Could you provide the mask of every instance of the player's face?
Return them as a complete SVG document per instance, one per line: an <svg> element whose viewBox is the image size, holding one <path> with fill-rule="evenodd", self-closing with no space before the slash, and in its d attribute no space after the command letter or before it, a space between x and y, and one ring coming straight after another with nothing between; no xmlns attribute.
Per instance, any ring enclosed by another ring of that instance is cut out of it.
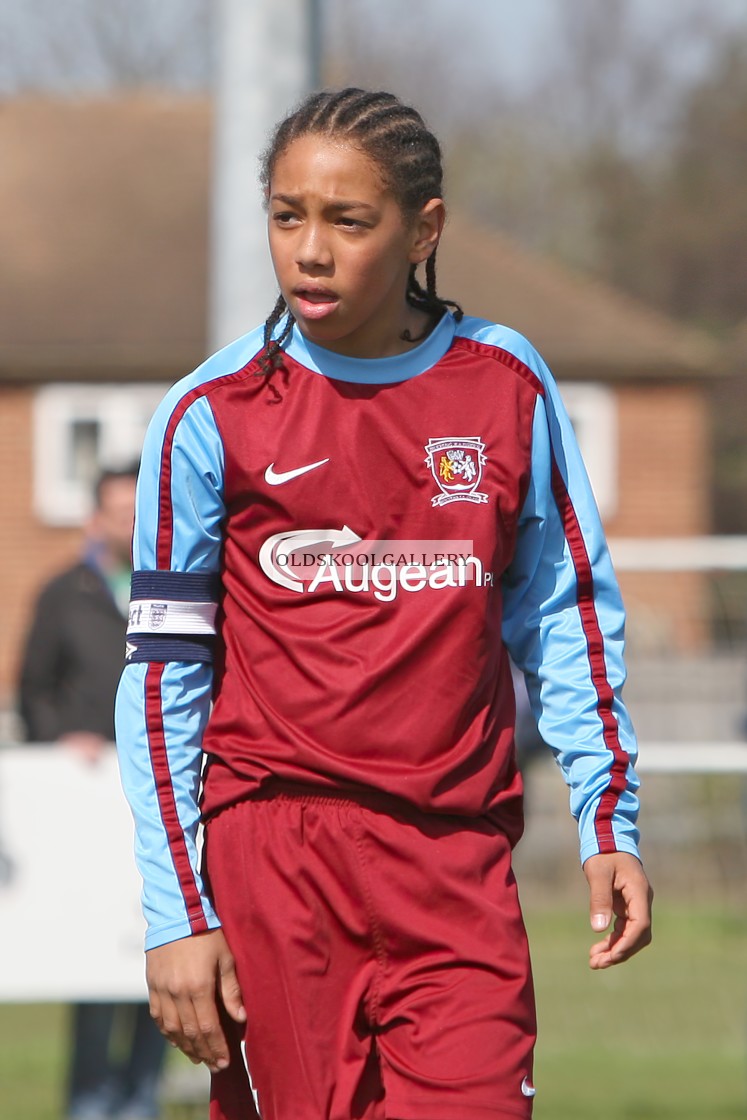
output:
<svg viewBox="0 0 747 1120"><path fill-rule="evenodd" d="M274 267L282 293L303 334L314 343L352 357L385 357L409 348L400 336L407 328L414 337L423 332L425 316L408 305L405 296L410 265L425 260L436 246L443 222L443 204L440 199L431 200L411 223L406 221L398 203L383 182L376 164L356 146L308 135L294 141L276 162L269 191L269 241Z"/></svg>

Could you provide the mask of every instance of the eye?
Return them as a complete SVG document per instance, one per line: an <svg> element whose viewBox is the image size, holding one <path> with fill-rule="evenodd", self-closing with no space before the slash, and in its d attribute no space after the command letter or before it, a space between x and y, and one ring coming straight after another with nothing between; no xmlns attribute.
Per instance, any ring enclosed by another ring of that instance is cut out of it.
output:
<svg viewBox="0 0 747 1120"><path fill-rule="evenodd" d="M345 215L342 215L337 218L337 225L345 230L356 231L360 231L366 228L368 224L361 221Z"/></svg>
<svg viewBox="0 0 747 1120"><path fill-rule="evenodd" d="M279 211L272 214L272 221L280 227L289 227L299 220L297 215L290 211Z"/></svg>

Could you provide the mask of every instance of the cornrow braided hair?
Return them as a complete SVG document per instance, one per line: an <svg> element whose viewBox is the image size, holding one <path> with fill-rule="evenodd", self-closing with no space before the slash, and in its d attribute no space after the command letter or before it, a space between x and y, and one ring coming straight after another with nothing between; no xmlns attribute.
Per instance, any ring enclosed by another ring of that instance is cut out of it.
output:
<svg viewBox="0 0 747 1120"><path fill-rule="evenodd" d="M443 197L442 153L439 143L416 110L405 105L393 94L351 87L336 91L322 91L311 95L291 114L278 125L262 158L260 180L266 196L276 162L296 139L311 134L351 141L376 163L386 185L398 202L406 221L411 220L430 199ZM416 278L417 265L411 265L406 293L407 302L436 320L450 307L458 321L464 315L459 304L438 296L436 284L436 251L426 261L425 289ZM265 324L263 353L260 359L260 374L269 379L282 360L282 350L293 328L294 320L281 294ZM417 342L422 336L414 339L406 330L402 336L406 341ZM286 321L277 337L275 333L284 316ZM276 400L281 398L275 387L271 385Z"/></svg>

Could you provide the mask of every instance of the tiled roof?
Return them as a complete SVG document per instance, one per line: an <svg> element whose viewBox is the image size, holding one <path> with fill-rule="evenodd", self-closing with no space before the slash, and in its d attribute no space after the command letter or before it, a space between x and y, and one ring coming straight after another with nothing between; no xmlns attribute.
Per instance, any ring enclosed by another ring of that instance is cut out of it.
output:
<svg viewBox="0 0 747 1120"><path fill-rule="evenodd" d="M0 103L0 377L15 369L31 377L75 368L82 377L112 370L187 369L203 355L205 345L210 111L205 100L158 97L117 101L22 101Z"/></svg>
<svg viewBox="0 0 747 1120"><path fill-rule="evenodd" d="M0 103L0 378L136 376L167 378L191 367L204 356L208 259L210 140L210 105L205 99L154 95L113 100L59 101L24 99ZM450 220L439 255L439 291L458 299L469 313L503 321L529 335L560 376L605 378L697 376L710 371L716 356L709 340L597 282L576 275L519 247L502 235L478 228L457 214Z"/></svg>
<svg viewBox="0 0 747 1120"><path fill-rule="evenodd" d="M548 259L533 254L497 232L479 229L460 215L449 220L438 256L439 293L457 298L470 313L502 322L527 335L561 377L605 379L702 375L714 368L717 350L709 337L678 323L600 281L574 273Z"/></svg>

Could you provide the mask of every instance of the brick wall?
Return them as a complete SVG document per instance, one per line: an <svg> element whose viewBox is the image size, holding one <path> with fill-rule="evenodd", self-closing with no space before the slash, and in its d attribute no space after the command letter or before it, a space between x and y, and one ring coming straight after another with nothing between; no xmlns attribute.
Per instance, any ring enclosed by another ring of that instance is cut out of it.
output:
<svg viewBox="0 0 747 1120"><path fill-rule="evenodd" d="M42 526L32 512L32 410L33 392L27 389L2 387L0 394L0 503L3 525L3 543L0 549L0 607L4 621L0 631L0 708L11 704L17 672L19 652L35 596L42 583L77 556L82 534L76 530L53 528Z"/></svg>
<svg viewBox="0 0 747 1120"><path fill-rule="evenodd" d="M619 452L618 469L619 500L617 514L605 524L608 537L683 536L709 534L712 525L709 503L711 460L708 411L702 386L689 384L619 386L617 391ZM683 652L697 650L707 644L709 629L709 589L707 576L696 573L622 573L619 578L629 616L628 635L630 649L640 653L674 648Z"/></svg>
<svg viewBox="0 0 747 1120"><path fill-rule="evenodd" d="M708 415L702 385L622 385L617 389L619 454L618 467L619 500L617 513L605 526L610 537L700 535L710 531L709 491L711 466Z"/></svg>

